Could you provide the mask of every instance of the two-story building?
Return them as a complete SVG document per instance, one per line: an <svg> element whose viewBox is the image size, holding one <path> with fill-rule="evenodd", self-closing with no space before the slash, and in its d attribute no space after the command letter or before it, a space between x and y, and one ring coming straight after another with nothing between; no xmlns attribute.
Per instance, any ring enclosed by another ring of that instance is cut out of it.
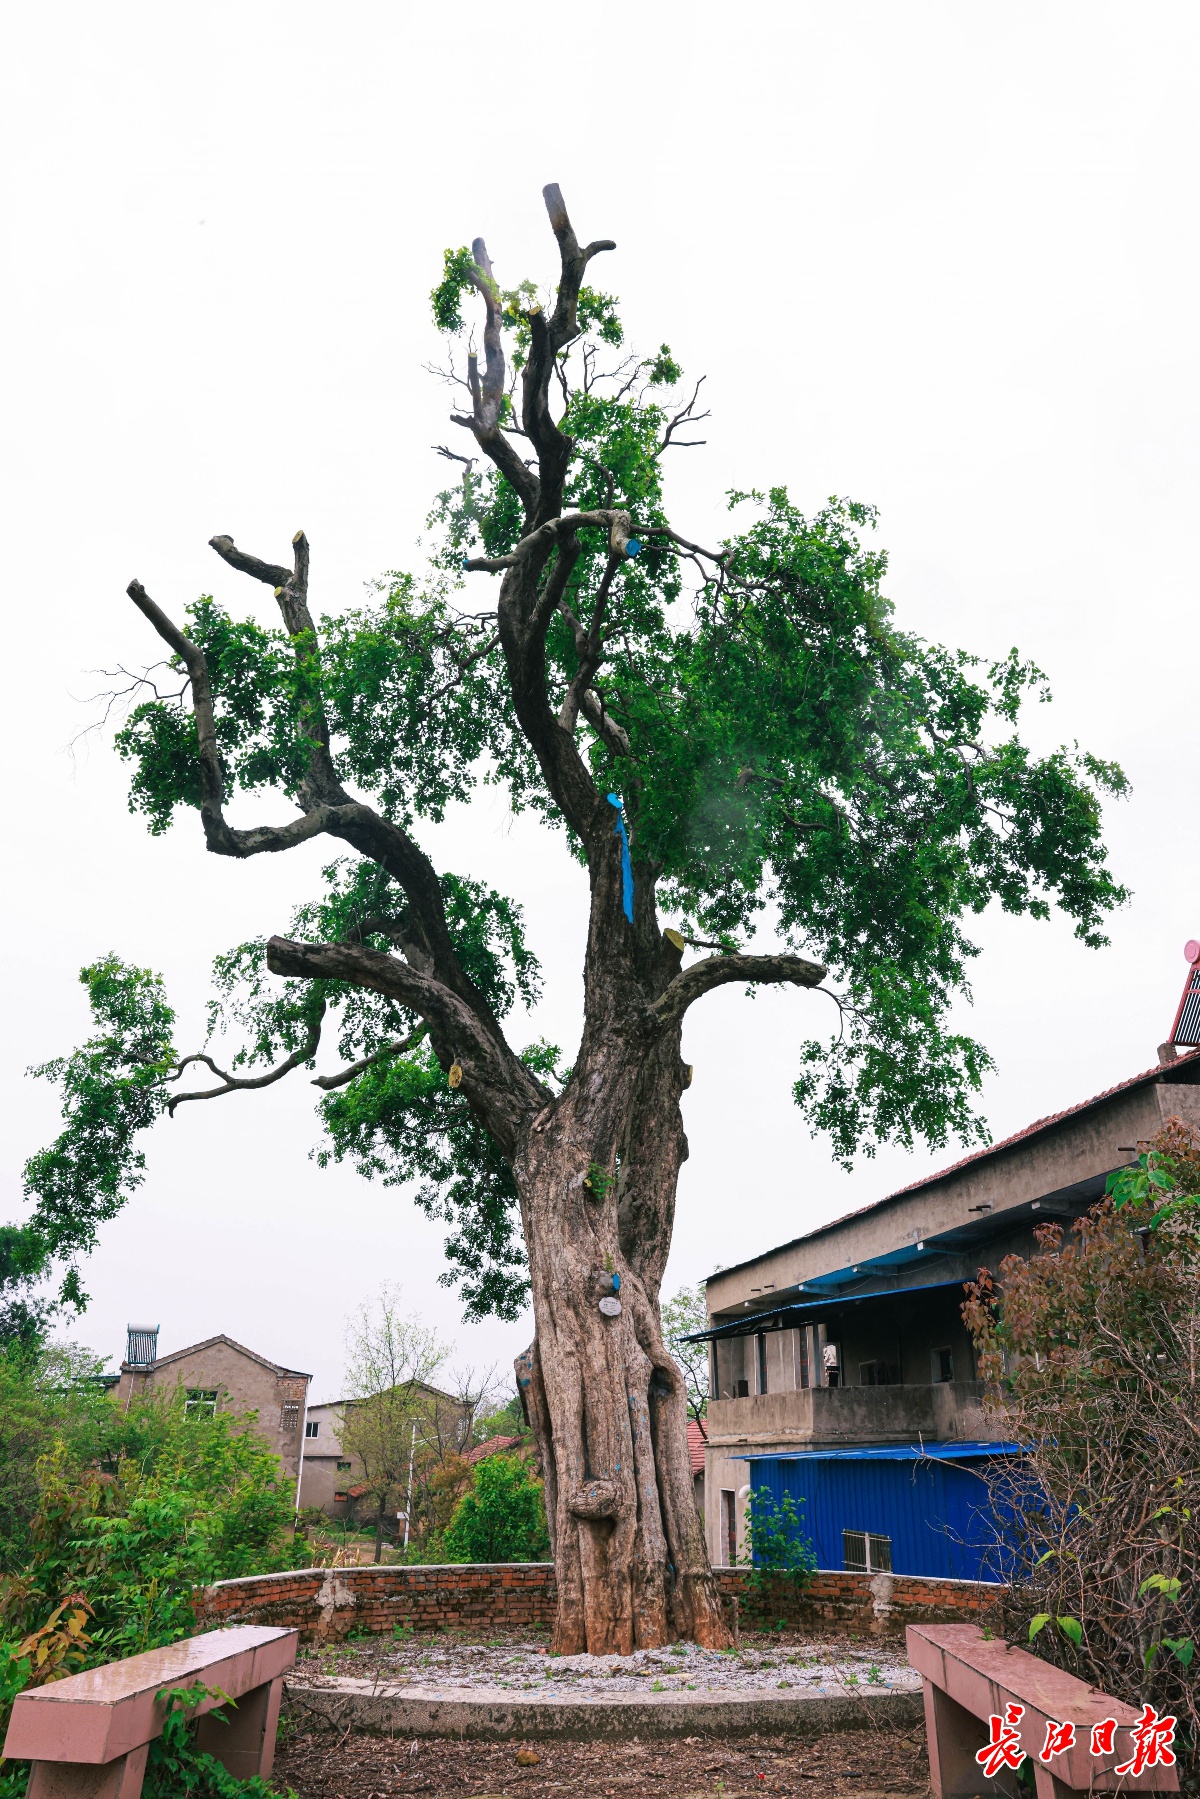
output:
<svg viewBox="0 0 1200 1799"><path fill-rule="evenodd" d="M130 1326L116 1389L117 1403L126 1404L132 1393L180 1391L187 1412L214 1415L218 1410L257 1414L256 1430L280 1457L285 1477L294 1484L299 1476L306 1401L311 1375L281 1366L223 1334L160 1356L157 1349L159 1326Z"/></svg>
<svg viewBox="0 0 1200 1799"><path fill-rule="evenodd" d="M1172 1115L1200 1128L1200 1053L1179 1055L1176 1044L1200 1041L1200 1027L1189 1036L1177 1018L1173 1040L1160 1050L1160 1064L853 1213L708 1278L710 1377L705 1476L707 1541L713 1563L730 1564L745 1552L745 1504L753 1480L767 1479L766 1459L814 1458L800 1465L812 1494L823 1472L829 1492L834 1462L856 1459L877 1483L884 1465L923 1462L931 1478L941 1463L965 1464L999 1449L996 1421L983 1407L971 1342L961 1317L965 1285L983 1267L996 1275L1005 1256L1034 1252L1036 1225L1050 1220L1068 1226L1104 1193L1109 1174L1127 1164ZM887 1532L865 1517L840 1524L825 1520L825 1566L890 1566ZM875 1562L858 1542L873 1532L878 1543ZM1200 965L1195 965L1196 1010L1200 1013ZM848 1559L839 1561L844 1530Z"/></svg>
<svg viewBox="0 0 1200 1799"><path fill-rule="evenodd" d="M354 1519L366 1494L365 1470L361 1459L344 1437L346 1415L359 1401L344 1399L310 1404L306 1416L302 1467L299 1485L300 1508L316 1507L332 1518ZM425 1383L417 1383L412 1394L411 1448L414 1461L433 1454L440 1460L459 1453L470 1438L475 1408L471 1403ZM397 1492L397 1503L404 1505L403 1492Z"/></svg>

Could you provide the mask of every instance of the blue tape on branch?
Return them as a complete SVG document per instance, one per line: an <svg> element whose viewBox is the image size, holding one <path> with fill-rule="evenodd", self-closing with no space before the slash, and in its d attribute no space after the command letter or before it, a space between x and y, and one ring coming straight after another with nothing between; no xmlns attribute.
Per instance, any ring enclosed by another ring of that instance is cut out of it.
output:
<svg viewBox="0 0 1200 1799"><path fill-rule="evenodd" d="M610 792L607 797L610 804L616 809L617 817L613 833L620 838L622 849L623 905L627 919L632 925L633 919L633 881L628 839L623 814L623 803L619 796Z"/></svg>
<svg viewBox="0 0 1200 1799"><path fill-rule="evenodd" d="M639 540L631 537L627 541L625 547L625 553L627 557L636 557L640 552L643 546Z"/></svg>

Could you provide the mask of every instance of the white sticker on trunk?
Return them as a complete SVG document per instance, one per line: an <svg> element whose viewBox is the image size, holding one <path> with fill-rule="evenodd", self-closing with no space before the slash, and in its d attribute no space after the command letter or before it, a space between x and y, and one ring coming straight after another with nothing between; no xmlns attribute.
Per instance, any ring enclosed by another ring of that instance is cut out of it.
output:
<svg viewBox="0 0 1200 1799"><path fill-rule="evenodd" d="M598 1301L600 1312L607 1317L614 1318L621 1315L622 1307L620 1300L612 1296L605 1296Z"/></svg>

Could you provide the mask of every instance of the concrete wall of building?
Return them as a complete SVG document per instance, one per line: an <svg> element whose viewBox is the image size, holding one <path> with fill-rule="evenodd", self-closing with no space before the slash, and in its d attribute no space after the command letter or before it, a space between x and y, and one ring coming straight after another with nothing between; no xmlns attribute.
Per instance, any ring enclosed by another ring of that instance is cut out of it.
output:
<svg viewBox="0 0 1200 1799"><path fill-rule="evenodd" d="M295 1483L298 1474L308 1376L291 1371L279 1372L227 1341L219 1340L179 1355L169 1356L148 1369L134 1369L123 1363L117 1393L117 1403L124 1403L132 1392L217 1392L219 1411L257 1414L256 1430L281 1459L285 1478Z"/></svg>
<svg viewBox="0 0 1200 1799"><path fill-rule="evenodd" d="M1169 1116L1179 1116L1200 1128L1200 1067L1189 1061L1161 1071L1155 1079L1100 1100L1038 1132L921 1185L915 1192L899 1193L737 1267L714 1274L707 1283L708 1308L713 1318L723 1318L750 1303L751 1309L764 1309L774 1302L772 1296L841 1267L853 1265L986 1218L997 1223L1005 1211L1100 1178L1131 1161L1127 1147L1153 1138Z"/></svg>
<svg viewBox="0 0 1200 1799"><path fill-rule="evenodd" d="M342 1409L340 1402L324 1402L308 1407L308 1426L316 1426L316 1434L305 1438L303 1468L300 1483L300 1504L302 1508L317 1507L333 1518L346 1517L356 1508L346 1495L363 1479L362 1463L357 1456L343 1450L341 1441Z"/></svg>

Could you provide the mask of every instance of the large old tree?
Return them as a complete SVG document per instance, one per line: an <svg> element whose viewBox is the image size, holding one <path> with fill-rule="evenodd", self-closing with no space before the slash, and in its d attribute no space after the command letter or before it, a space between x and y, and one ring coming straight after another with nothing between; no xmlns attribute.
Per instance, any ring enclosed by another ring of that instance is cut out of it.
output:
<svg viewBox="0 0 1200 1799"><path fill-rule="evenodd" d="M160 832L180 806L197 810L209 852L234 859L282 852L321 836L340 852L284 933L246 942L217 961L214 1025L242 1032L234 1057L176 1057L169 1010L155 977L110 957L86 972L100 1029L86 1047L42 1071L65 1085L67 1128L26 1170L35 1214L0 1242L10 1292L31 1287L57 1256L77 1297L76 1258L140 1177L135 1135L164 1107L241 1092L313 1065L324 1037L334 1036L343 1066L317 1077L330 1155L392 1182L419 1182L417 1201L452 1224L447 1255L470 1312L515 1316L531 1293L537 1333L517 1376L544 1458L558 1587L557 1648L621 1653L681 1637L720 1644L726 1635L692 1498L683 1381L660 1332L659 1296L683 1157L681 1034L689 1009L717 987L767 982L829 988L796 1072L795 1098L843 1160L878 1141L978 1134L970 1103L989 1058L947 1022L973 950L962 921L992 903L1042 917L1057 902L1090 944L1119 894L1104 866L1098 795L1123 789L1119 770L1073 751L1035 757L1015 735L1021 698L1043 678L1014 654L990 667L897 631L881 589L885 559L859 542L871 511L836 501L806 518L782 489L732 496L737 531L707 549L675 528L664 506L662 467L702 415L666 345L650 358L628 353L612 299L584 283L588 266L611 242L579 243L556 186L544 196L561 261L555 289L500 286L483 242L447 255L433 311L451 340L455 481L435 504L436 553L424 577L389 577L368 606L317 620L310 604L310 544L298 533L287 564L263 561L219 535L211 545L227 567L274 590L283 627L267 630L202 597L180 622L136 580L128 593L182 679L137 689L117 744L133 767L132 802ZM502 1020L538 983L515 901L430 861L419 832L483 780L501 785L586 867L590 891L581 1038L567 1070L547 1044L519 1048ZM286 795L293 816L240 828L226 814L234 791Z"/></svg>

